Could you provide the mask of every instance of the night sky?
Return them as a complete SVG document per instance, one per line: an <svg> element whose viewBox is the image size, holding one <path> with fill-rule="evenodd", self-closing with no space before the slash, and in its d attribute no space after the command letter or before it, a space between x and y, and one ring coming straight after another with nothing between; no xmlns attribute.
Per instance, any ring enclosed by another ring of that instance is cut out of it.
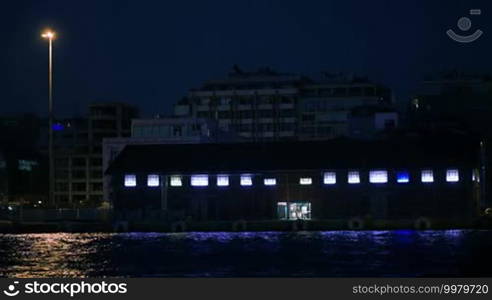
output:
<svg viewBox="0 0 492 300"><path fill-rule="evenodd" d="M47 42L39 37L45 27L51 27L57 31L58 38L55 42L55 111L58 116L82 115L90 101L125 101L139 106L144 116L171 111L172 104L185 95L189 88L198 87L203 80L223 77L235 63L247 70L268 66L280 71L314 75L323 71L354 73L364 75L393 87L400 101L405 101L423 75L451 69L492 73L492 1L366 0L280 1L120 1L92 1L45 0L41 1L14 1L2 2L1 15L2 46L0 96L1 100L0 115L31 111L46 116L47 106ZM457 20L468 13L471 8L482 8L482 16L471 16L472 26L468 34L480 28L485 33L479 40L469 44L461 44L451 41L444 32L449 29L462 33L456 26Z"/></svg>

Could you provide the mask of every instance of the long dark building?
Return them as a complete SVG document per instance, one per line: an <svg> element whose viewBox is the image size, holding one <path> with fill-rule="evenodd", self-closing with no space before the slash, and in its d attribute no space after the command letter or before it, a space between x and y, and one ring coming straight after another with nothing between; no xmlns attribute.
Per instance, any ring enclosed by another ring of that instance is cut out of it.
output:
<svg viewBox="0 0 492 300"><path fill-rule="evenodd" d="M153 210L164 210L172 220L188 219L197 220L258 220L293 219L316 220L362 218L415 220L421 218L452 220L470 220L476 215L480 207L480 145L478 141L467 137L401 137L384 141L359 141L344 139L320 142L312 142L174 145L143 145L127 146L114 161L106 173L112 176L111 200L116 211Z"/></svg>

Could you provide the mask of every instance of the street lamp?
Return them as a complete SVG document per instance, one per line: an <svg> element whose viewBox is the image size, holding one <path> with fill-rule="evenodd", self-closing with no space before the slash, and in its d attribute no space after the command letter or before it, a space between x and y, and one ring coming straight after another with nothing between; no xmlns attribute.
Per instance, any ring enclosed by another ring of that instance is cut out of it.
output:
<svg viewBox="0 0 492 300"><path fill-rule="evenodd" d="M49 111L48 115L49 121L49 179L49 203L54 204L54 164L53 141L53 107L53 87L52 83L53 79L53 69L52 65L53 59L52 43L55 37L55 33L51 30L47 30L40 35L45 39L48 39L49 43L49 86L48 105Z"/></svg>

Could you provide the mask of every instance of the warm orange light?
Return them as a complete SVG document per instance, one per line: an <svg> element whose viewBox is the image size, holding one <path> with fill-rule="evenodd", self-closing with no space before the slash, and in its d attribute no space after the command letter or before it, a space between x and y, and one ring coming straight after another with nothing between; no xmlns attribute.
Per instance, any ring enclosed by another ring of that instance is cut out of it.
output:
<svg viewBox="0 0 492 300"><path fill-rule="evenodd" d="M44 37L42 38L51 39L49 40L54 39L55 35L56 34L52 31L48 30L46 31L40 36Z"/></svg>

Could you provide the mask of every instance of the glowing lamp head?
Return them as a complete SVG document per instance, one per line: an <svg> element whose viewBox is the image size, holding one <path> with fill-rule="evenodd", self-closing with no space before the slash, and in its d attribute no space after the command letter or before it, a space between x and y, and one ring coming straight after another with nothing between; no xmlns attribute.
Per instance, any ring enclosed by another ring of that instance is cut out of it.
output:
<svg viewBox="0 0 492 300"><path fill-rule="evenodd" d="M50 39L50 40L54 39L55 35L55 33L53 31L49 30L48 30L44 32L41 36L46 39Z"/></svg>

